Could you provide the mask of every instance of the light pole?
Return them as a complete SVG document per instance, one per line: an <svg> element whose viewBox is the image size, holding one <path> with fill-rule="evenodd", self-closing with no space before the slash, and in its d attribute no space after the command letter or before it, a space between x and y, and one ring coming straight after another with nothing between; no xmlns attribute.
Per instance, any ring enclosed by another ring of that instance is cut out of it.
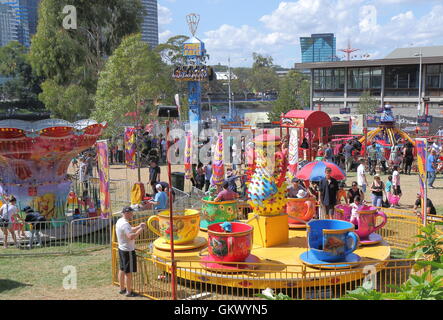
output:
<svg viewBox="0 0 443 320"><path fill-rule="evenodd" d="M419 117L421 113L421 98L422 92L421 94L422 86L422 50L420 49L419 53L415 53L414 55L415 57L419 57L419 89L418 104L417 108L418 114Z"/></svg>
<svg viewBox="0 0 443 320"><path fill-rule="evenodd" d="M314 101L318 106L318 111L321 111L321 103L324 102L325 98L323 97L321 98L319 98Z"/></svg>
<svg viewBox="0 0 443 320"><path fill-rule="evenodd" d="M229 112L229 118L231 122L232 120L232 100L231 83L231 73L230 60L230 56L228 59L228 92L229 98L228 96Z"/></svg>

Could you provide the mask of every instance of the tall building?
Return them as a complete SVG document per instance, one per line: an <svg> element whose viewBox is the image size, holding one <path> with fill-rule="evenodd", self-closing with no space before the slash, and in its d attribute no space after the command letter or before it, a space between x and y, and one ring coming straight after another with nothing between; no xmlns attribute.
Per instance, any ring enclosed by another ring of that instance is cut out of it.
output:
<svg viewBox="0 0 443 320"><path fill-rule="evenodd" d="M148 43L152 49L159 44L158 23L158 11L157 0L141 0L145 12L143 13L144 18L142 24L142 40Z"/></svg>
<svg viewBox="0 0 443 320"><path fill-rule="evenodd" d="M18 39L17 34L17 30L16 21L14 18L14 12L12 8L8 5L4 4L0 2L0 46L5 46L11 41L17 41Z"/></svg>
<svg viewBox="0 0 443 320"><path fill-rule="evenodd" d="M28 17L29 33L31 39L34 34L35 34L37 30L38 12L38 7L41 0L19 0L23 7L24 6L27 10Z"/></svg>
<svg viewBox="0 0 443 320"><path fill-rule="evenodd" d="M27 47L31 46L30 45L31 37L36 33L38 16L38 6L41 0L0 0L0 5L9 7L9 11L12 16L8 19L12 19L13 23L9 23L8 27L0 28L0 33L12 33L16 36L12 40L18 41L23 45ZM4 45L11 40L9 40L2 44ZM7 9L1 9L4 11L8 11ZM3 20L6 18L2 18Z"/></svg>
<svg viewBox="0 0 443 320"><path fill-rule="evenodd" d="M9 6L13 13L13 16L15 28L15 32L17 36L16 40L20 42L23 46L29 47L30 45L29 25L28 18L28 10L24 5L21 0L0 0L0 3Z"/></svg>
<svg viewBox="0 0 443 320"><path fill-rule="evenodd" d="M302 63L323 62L333 61L337 61L338 59L336 55L336 39L333 33L326 33L324 34L311 34L311 37L301 37L300 40L301 51Z"/></svg>

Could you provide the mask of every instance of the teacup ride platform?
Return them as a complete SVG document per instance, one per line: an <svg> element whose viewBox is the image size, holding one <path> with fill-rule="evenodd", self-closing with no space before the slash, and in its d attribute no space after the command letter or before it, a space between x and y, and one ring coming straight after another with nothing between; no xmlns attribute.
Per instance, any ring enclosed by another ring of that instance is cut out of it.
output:
<svg viewBox="0 0 443 320"><path fill-rule="evenodd" d="M287 243L269 247L253 244L249 255L259 258L259 262L254 262L250 260L240 263L235 262L223 264L231 267L219 269L219 262L210 260L201 255L201 249L174 252L177 263L177 267L181 269L177 276L182 279L206 285L210 284L227 287L238 288L265 289L269 287L277 289L290 288L313 287L350 283L364 278L364 274L360 272L355 272L352 266L340 266L340 263L324 264L304 264L300 256L308 251L306 230L289 230L289 239ZM386 264L390 256L390 246L385 240L375 246L359 246L353 253L361 257L360 264L350 263L350 265L360 266L369 263L379 269ZM157 267L170 274L170 252L154 247L151 253L152 258L159 263ZM207 239L209 233L200 231L198 236ZM302 276L302 270L306 271L304 280ZM211 262L218 265L210 265Z"/></svg>

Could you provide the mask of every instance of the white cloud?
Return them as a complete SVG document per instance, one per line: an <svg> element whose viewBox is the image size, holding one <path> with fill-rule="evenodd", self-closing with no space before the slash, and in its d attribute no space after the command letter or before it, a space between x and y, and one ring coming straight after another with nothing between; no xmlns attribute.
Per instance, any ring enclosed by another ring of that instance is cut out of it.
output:
<svg viewBox="0 0 443 320"><path fill-rule="evenodd" d="M218 28L204 33L206 46L211 57L211 63L226 63L227 57L231 56L232 65L251 57L253 51L273 56L276 63L289 66L300 59L299 37L308 36L312 33L335 33L337 40L337 52L338 56L345 56L338 49L345 48L350 38L352 47L359 48L356 55L370 54L370 58L382 58L396 48L400 47L443 44L443 6L440 1L432 1L424 0L419 3L436 3L428 13L420 17L416 16L411 6L398 6L396 11L385 11L384 5L394 5L414 3L410 0L300 0L296 1L282 1L275 10L258 19L263 25L255 27L247 25L238 26L223 24ZM286 55L290 49L293 53L293 59L290 64ZM380 20L381 12L387 19Z"/></svg>
<svg viewBox="0 0 443 320"><path fill-rule="evenodd" d="M159 25L166 25L171 23L173 19L172 18L172 14L170 9L159 4L158 7L158 21Z"/></svg>

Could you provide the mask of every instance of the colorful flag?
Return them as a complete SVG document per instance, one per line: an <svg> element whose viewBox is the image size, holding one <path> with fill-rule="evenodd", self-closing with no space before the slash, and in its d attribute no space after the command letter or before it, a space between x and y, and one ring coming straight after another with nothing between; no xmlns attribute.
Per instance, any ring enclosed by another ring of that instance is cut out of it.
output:
<svg viewBox="0 0 443 320"><path fill-rule="evenodd" d="M426 218L426 213L427 183L427 140L423 138L419 138L421 139L416 139L415 143L417 151L417 163L419 175L419 179L421 198L422 217L425 222Z"/></svg>
<svg viewBox="0 0 443 320"><path fill-rule="evenodd" d="M212 178L212 183L215 185L219 185L223 183L224 181L224 177L225 171L224 173L223 152L223 135L224 134L220 133L218 139L215 152L214 153L214 159L212 167L213 171Z"/></svg>
<svg viewBox="0 0 443 320"><path fill-rule="evenodd" d="M125 162L127 167L131 169L135 169L136 167L136 129L133 127L126 127L125 130Z"/></svg>
<svg viewBox="0 0 443 320"><path fill-rule="evenodd" d="M101 218L108 218L111 214L110 194L109 189L109 185L110 181L109 174L108 148L107 141L101 140L103 141L97 141L96 145L97 151L97 157L99 182L101 213Z"/></svg>
<svg viewBox="0 0 443 320"><path fill-rule="evenodd" d="M185 153L184 157L185 177L186 179L190 179L193 178L192 163L192 132L186 132L185 141Z"/></svg>
<svg viewBox="0 0 443 320"><path fill-rule="evenodd" d="M289 171L294 175L297 171L298 160L299 156L298 151L298 128L292 128L290 130L289 151L288 149L289 161Z"/></svg>

